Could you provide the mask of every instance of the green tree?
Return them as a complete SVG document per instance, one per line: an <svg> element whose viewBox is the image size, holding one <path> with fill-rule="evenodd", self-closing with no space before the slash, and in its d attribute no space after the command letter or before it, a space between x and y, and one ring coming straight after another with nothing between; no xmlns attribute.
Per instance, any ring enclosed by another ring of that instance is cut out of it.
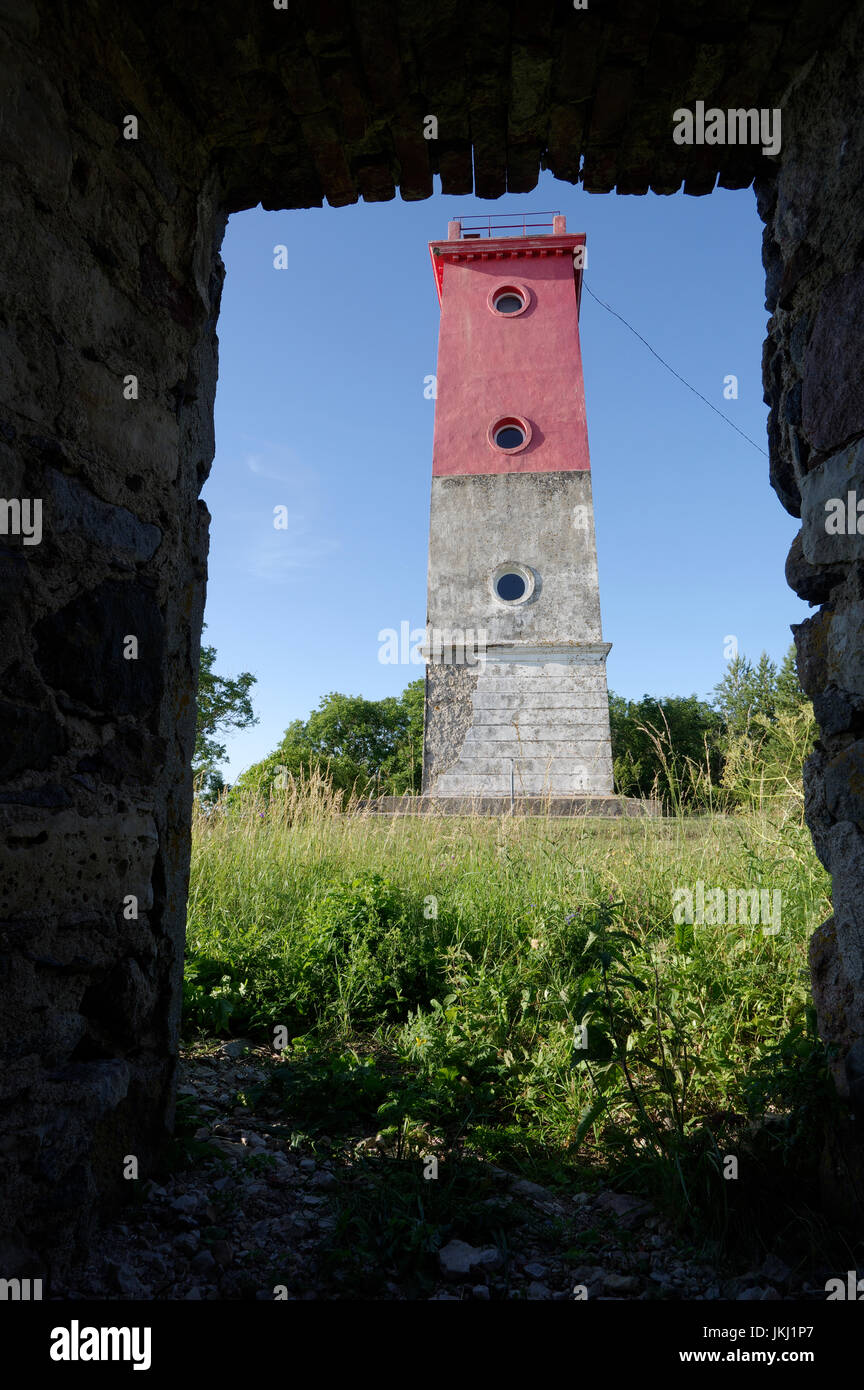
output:
<svg viewBox="0 0 864 1390"><path fill-rule="evenodd" d="M266 791L277 785L280 774L308 775L315 768L323 770L337 789L365 794L397 794L420 791L422 769L424 681L422 677L412 683L398 696L375 701L331 691L306 720L292 721L278 746L268 757L245 771L237 781L238 794L246 790Z"/></svg>
<svg viewBox="0 0 864 1390"><path fill-rule="evenodd" d="M730 661L724 676L715 688L715 703L725 722L723 784L738 804L761 804L767 799L780 797L785 801L796 788L799 794L803 762L812 750L816 735L815 722L810 702L799 683L793 645L788 649L780 668L763 653L755 667L743 654Z"/></svg>
<svg viewBox="0 0 864 1390"><path fill-rule="evenodd" d="M723 717L727 731L732 736L746 731L758 714L772 721L776 714L778 698L778 668L763 650L756 666L741 653L730 660L722 680L714 687L715 705Z"/></svg>
<svg viewBox="0 0 864 1390"><path fill-rule="evenodd" d="M723 721L718 712L696 696L656 698L645 694L640 701L630 701L610 691L609 700L614 778L618 794L645 797L657 791L666 801L692 803L699 801L708 776L716 782L721 770L721 740Z"/></svg>
<svg viewBox="0 0 864 1390"><path fill-rule="evenodd" d="M798 675L795 646L793 642L787 651L777 677L777 712L792 713L799 711L810 702L800 684Z"/></svg>
<svg viewBox="0 0 864 1390"><path fill-rule="evenodd" d="M218 765L228 756L226 746L215 737L230 729L243 729L258 723L249 693L258 679L246 671L235 677L222 677L215 672L216 648L202 644L198 678L196 739L193 760L193 775L200 795L207 800L214 799L225 785Z"/></svg>

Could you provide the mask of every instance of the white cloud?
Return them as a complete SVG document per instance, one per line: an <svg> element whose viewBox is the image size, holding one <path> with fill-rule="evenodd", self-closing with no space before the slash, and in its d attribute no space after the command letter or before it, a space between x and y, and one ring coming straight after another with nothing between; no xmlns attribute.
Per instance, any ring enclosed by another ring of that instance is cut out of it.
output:
<svg viewBox="0 0 864 1390"><path fill-rule="evenodd" d="M295 453L289 449L265 445L262 451L246 454L243 461L247 469L256 476L267 480L285 482L296 481L300 465Z"/></svg>
<svg viewBox="0 0 864 1390"><path fill-rule="evenodd" d="M303 517L288 516L289 526L264 537L254 548L249 556L249 571L254 578L273 583L282 582L294 576L299 571L319 568L326 559L339 549L339 542L335 539L312 534Z"/></svg>

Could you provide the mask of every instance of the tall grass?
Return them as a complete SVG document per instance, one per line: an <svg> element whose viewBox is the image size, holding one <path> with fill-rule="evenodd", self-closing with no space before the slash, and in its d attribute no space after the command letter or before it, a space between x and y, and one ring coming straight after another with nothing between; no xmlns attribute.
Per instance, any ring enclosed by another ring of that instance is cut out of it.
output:
<svg viewBox="0 0 864 1390"><path fill-rule="evenodd" d="M321 776L295 781L273 797L199 811L195 824L188 928L185 1033L286 1033L293 1080L286 1101L314 1132L379 1130L401 1153L417 1143L472 1151L557 1182L615 1177L645 1187L681 1217L722 1236L735 1186L722 1178L725 1156L752 1157L802 1173L812 1157L820 1109L828 1103L824 1063L809 1008L806 956L808 938L830 911L827 876L815 856L795 787L760 786L749 770L736 814L685 815L680 795L663 819L448 816L384 818L339 797ZM757 925L676 922L676 889L779 889L783 920L776 936Z"/></svg>

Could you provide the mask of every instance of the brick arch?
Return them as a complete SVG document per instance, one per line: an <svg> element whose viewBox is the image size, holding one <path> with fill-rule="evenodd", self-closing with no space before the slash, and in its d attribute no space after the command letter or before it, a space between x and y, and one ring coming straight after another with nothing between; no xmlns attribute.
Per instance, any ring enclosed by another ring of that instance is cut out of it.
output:
<svg viewBox="0 0 864 1390"><path fill-rule="evenodd" d="M561 0L476 5L387 0L251 6L243 0L189 9L174 4L78 5L22 0L2 9L11 78L4 114L4 228L14 276L4 333L0 454L4 498L42 499L42 542L0 535L0 817L3 827L0 928L5 1034L2 1074L5 1186L0 1262L4 1275L51 1273L85 1232L95 1208L119 1190L123 1154L136 1153L143 1172L171 1128L188 871L195 676L205 591L208 515L198 496L212 461L222 237L229 213L258 203L278 209L429 196L437 173L445 193L490 197L533 189L541 167L592 192L706 194L714 187L756 187L763 221L769 326L764 359L773 485L783 505L803 522L786 567L791 586L820 609L796 630L802 681L815 704L822 740L807 769L807 815L819 854L834 876L836 922L817 931L812 960L823 1036L839 1043L838 1082L855 1103L864 1084L864 792L861 543L825 536L824 499L864 488L864 400L858 363L864 289L861 99L862 6L825 0L778 6L699 5L671 0L578 11ZM772 163L751 146L676 146L670 137L671 111L700 99L714 106L782 108L783 155ZM129 635L139 642L134 664L122 655Z"/></svg>

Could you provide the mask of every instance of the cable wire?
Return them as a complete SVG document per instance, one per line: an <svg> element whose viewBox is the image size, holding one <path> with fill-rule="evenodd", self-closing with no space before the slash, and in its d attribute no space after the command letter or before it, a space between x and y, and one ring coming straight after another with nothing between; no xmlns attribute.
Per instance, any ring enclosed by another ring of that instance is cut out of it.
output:
<svg viewBox="0 0 864 1390"><path fill-rule="evenodd" d="M662 358L645 338L624 318L596 295L589 287L583 278L583 287L592 298L612 315L618 319L638 338L667 370L691 391L716 414L764 456L768 457L767 451L742 430L727 416L684 378L667 362Z"/></svg>

